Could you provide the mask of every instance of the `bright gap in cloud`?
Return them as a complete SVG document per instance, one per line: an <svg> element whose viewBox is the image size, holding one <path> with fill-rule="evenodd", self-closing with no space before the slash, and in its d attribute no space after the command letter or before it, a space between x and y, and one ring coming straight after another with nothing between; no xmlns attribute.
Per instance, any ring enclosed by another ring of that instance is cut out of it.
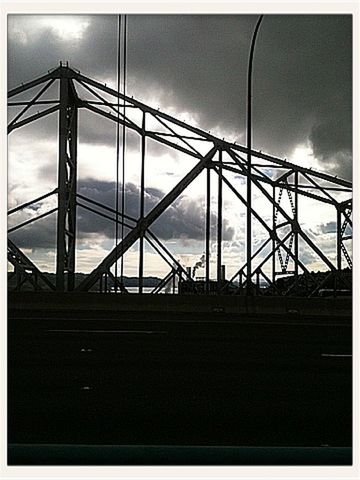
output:
<svg viewBox="0 0 360 480"><path fill-rule="evenodd" d="M62 40L72 41L75 40L80 40L89 26L91 22L83 17L72 16L64 15L57 15L55 16L45 16L41 18L39 22L40 26L51 29L54 34L58 36Z"/></svg>
<svg viewBox="0 0 360 480"><path fill-rule="evenodd" d="M289 161L297 165L305 168L309 168L311 167L316 170L322 170L318 162L314 155L312 148L308 145L304 144L301 144L296 146L290 156Z"/></svg>

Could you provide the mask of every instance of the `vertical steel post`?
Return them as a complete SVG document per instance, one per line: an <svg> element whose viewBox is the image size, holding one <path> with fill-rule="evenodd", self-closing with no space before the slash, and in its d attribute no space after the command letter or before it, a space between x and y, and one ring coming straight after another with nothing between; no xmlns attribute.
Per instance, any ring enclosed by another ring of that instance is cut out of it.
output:
<svg viewBox="0 0 360 480"><path fill-rule="evenodd" d="M220 149L219 154L219 164L218 187L218 208L217 231L217 277L218 291L221 287L221 276L222 254L222 152Z"/></svg>
<svg viewBox="0 0 360 480"><path fill-rule="evenodd" d="M337 206L337 270L341 272L342 264L342 259L341 248L342 238L341 233L342 223L342 219L340 206Z"/></svg>
<svg viewBox="0 0 360 480"><path fill-rule="evenodd" d="M342 231L341 233L342 227L342 220L341 209L340 205L337 205L337 259L337 271L335 277L335 293L337 293L338 283L338 278L340 274L342 267Z"/></svg>
<svg viewBox="0 0 360 480"><path fill-rule="evenodd" d="M206 180L206 187L207 191L206 198L206 230L205 235L206 233L205 246L205 258L206 280L206 292L209 293L210 287L210 241L211 205L211 171L210 167L207 167L206 174L207 175Z"/></svg>
<svg viewBox="0 0 360 480"><path fill-rule="evenodd" d="M294 207L295 207L294 218L295 223L294 240L294 248L295 264L294 268L295 272L295 285L296 293L298 290L298 285L299 263L299 230L298 225L299 227L298 218L298 179L299 173L297 170L295 173L295 195L294 193L295 198Z"/></svg>
<svg viewBox="0 0 360 480"><path fill-rule="evenodd" d="M273 189L273 214L272 212L273 218L273 226L272 251L273 251L272 258L272 282L275 287L276 275L276 239L275 241L276 235L276 188L274 184Z"/></svg>
<svg viewBox="0 0 360 480"><path fill-rule="evenodd" d="M250 50L248 67L247 90L247 169L248 173L247 180L247 295L251 295L251 278L252 266L251 262L252 252L252 231L251 233L252 222L251 203L252 205L251 159L252 137L252 74L253 60L256 38L261 21L262 21L263 15L261 15L258 20L253 35Z"/></svg>
<svg viewBox="0 0 360 480"><path fill-rule="evenodd" d="M58 205L57 228L57 248L56 271L56 287L57 291L73 291L75 283L75 258L76 236L76 203L77 181L77 125L78 117L77 113L76 94L72 83L66 74L67 68L63 66L63 74L60 78L60 99L59 122L59 147L58 170Z"/></svg>
<svg viewBox="0 0 360 480"><path fill-rule="evenodd" d="M141 176L140 183L141 181L140 194L140 220L143 220L144 216L145 190L145 150L146 146L145 127L145 112L143 112L142 125L141 148ZM139 251L139 294L143 293L143 281L144 259L144 232L142 232L140 236Z"/></svg>
<svg viewBox="0 0 360 480"><path fill-rule="evenodd" d="M65 291L65 286L66 240L66 226L67 194L67 143L68 139L67 122L67 111L69 99L69 93L68 89L69 83L67 77L60 77L60 99L59 122L59 146L58 169L58 202L57 225L57 249L56 272L56 287L57 291Z"/></svg>
<svg viewBox="0 0 360 480"><path fill-rule="evenodd" d="M68 278L68 290L70 291L74 290L75 284L75 264L76 242L76 204L77 182L77 142L78 120L78 111L74 94L74 88L72 83L70 80L71 92L71 107L68 118L69 124L69 133L68 142L70 158L68 158L68 171L69 173L67 210L68 222L68 260L67 264Z"/></svg>

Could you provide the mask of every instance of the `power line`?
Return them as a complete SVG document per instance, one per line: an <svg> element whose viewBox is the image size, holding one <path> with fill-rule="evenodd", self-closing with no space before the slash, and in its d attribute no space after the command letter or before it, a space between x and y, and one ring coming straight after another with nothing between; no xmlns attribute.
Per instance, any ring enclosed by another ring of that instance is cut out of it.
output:
<svg viewBox="0 0 360 480"><path fill-rule="evenodd" d="M116 212L115 233L115 243L116 253L118 248L119 232L119 222L118 224L119 216L119 169L120 135L120 126L119 121L120 111L120 84L121 78L120 74L121 66L121 15L118 15L117 36L117 91L118 95L117 100L117 114L116 137L116 175L115 208ZM116 260L115 265L115 278L119 277L118 276L118 260ZM115 292L117 292L117 283L115 283Z"/></svg>
<svg viewBox="0 0 360 480"><path fill-rule="evenodd" d="M116 139L116 181L115 204L116 217L115 234L115 248L116 252L115 273L115 278L118 279L118 255L119 233L119 201L120 179L120 96L121 90L125 96L126 94L127 68L127 15L118 15L118 22L117 61L117 116ZM123 122L121 135L122 143L122 156L121 160L122 164L121 193L121 218L123 218L125 213L125 165L126 143L126 132L125 125ZM123 285L124 269L124 262L123 255L121 255L120 262L120 269L121 285ZM121 242L123 242L125 233L124 226L124 222L121 225ZM122 116L125 121L126 107L124 98ZM115 284L115 292L117 292L117 284ZM122 67L122 76L121 73L121 65Z"/></svg>
<svg viewBox="0 0 360 480"><path fill-rule="evenodd" d="M122 127L122 192L121 213L123 218L125 211L125 164L126 142L125 116L126 112L126 103L124 98L123 107L123 119L124 121ZM123 91L124 97L126 94L127 68L127 15L122 16L124 20L123 25ZM121 256L121 282L123 285L124 263L124 259L122 254ZM121 240L123 243L124 237L124 225L122 222L121 229Z"/></svg>

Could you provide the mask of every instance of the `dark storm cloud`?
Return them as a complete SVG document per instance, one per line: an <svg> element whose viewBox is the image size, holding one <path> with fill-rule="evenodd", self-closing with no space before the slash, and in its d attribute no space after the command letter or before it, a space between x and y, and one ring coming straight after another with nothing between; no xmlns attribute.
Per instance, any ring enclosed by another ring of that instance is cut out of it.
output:
<svg viewBox="0 0 360 480"><path fill-rule="evenodd" d="M351 15L266 15L261 25L255 52L253 93L254 117L253 129L254 147L278 156L288 156L297 144L309 141L318 159L328 168L342 176L350 177L351 167L351 89L352 53ZM249 44L257 16L212 15L136 15L129 18L128 57L128 93L145 100L153 98L160 102L163 110L172 109L178 112L191 112L203 130L218 130L241 138L245 130L246 108L246 75ZM37 76L57 65L60 59L66 59L85 74L103 80L116 78L116 16L78 17L90 22L81 39L61 42L52 29L38 26L34 15L28 18L11 16L10 24L27 29L27 44L20 34L9 36L9 87ZM88 142L101 142L101 135L97 135L96 129L89 127L89 135L84 134ZM105 133L103 143L112 141Z"/></svg>
<svg viewBox="0 0 360 480"><path fill-rule="evenodd" d="M114 148L116 144L116 123L92 112L84 112L86 111L80 113L79 124L79 142L95 145L106 145ZM151 156L158 157L169 154L174 158L178 156L177 151L147 137L146 142L146 154ZM125 129L126 143L126 151L139 152L141 151L141 137L136 131L129 129ZM120 144L122 147L122 126L120 126Z"/></svg>
<svg viewBox="0 0 360 480"><path fill-rule="evenodd" d="M313 127L309 137L314 153L315 157L322 161L324 165L328 166L330 171L334 173L339 173L345 178L350 179L352 176L352 131L348 128L344 128L344 125L350 125L351 121L342 122L341 119L337 120L328 120Z"/></svg>
<svg viewBox="0 0 360 480"><path fill-rule="evenodd" d="M40 249L54 249L56 244L56 215L55 213L43 219L41 219L28 226L26 226L10 234L9 233L9 238L15 243L17 247L22 248L35 250Z"/></svg>
<svg viewBox="0 0 360 480"><path fill-rule="evenodd" d="M53 28L42 26L41 21L48 15L9 15L8 20L9 35L8 48L8 86L11 88L46 73L50 69L58 66L60 61L70 61L71 65L82 70L85 75L96 76L103 79L109 76L115 78L114 67L116 60L116 17L103 15L96 16L70 15L70 17L75 17L80 22L89 22L90 26L81 38L74 38L68 34L68 39L60 38ZM55 15L50 18L59 17Z"/></svg>
<svg viewBox="0 0 360 480"><path fill-rule="evenodd" d="M325 224L323 224L319 225L320 232L323 234L332 234L337 232L337 223L333 221L332 221ZM344 232L343 233L345 236L350 235L351 237L352 233L352 229L350 225L347 225Z"/></svg>
<svg viewBox="0 0 360 480"><path fill-rule="evenodd" d="M185 239L200 240L204 238L204 224L205 220L204 205L197 200L186 196L180 196L154 223L151 230L163 240L178 239ZM84 195L96 201L113 208L115 203L115 184L112 182L100 181L89 179L79 183L79 193ZM110 238L114 237L114 227L113 223L102 219L96 220L94 216L83 213L81 213L79 221L79 229L84 232L95 233L100 231ZM127 215L135 218L139 218L139 205L140 191L138 187L131 183L127 183L125 190L125 211ZM154 188L147 188L145 191L145 215L156 206L165 195L162 190ZM224 218L223 235L224 240L232 240L234 233L234 229L228 225L228 221ZM212 225L216 224L216 215L212 214ZM120 193L119 206L121 212L121 195Z"/></svg>
<svg viewBox="0 0 360 480"><path fill-rule="evenodd" d="M336 233L337 229L337 225L336 222L332 221L325 224L321 224L319 228L320 228L321 233L325 234L332 233Z"/></svg>
<svg viewBox="0 0 360 480"><path fill-rule="evenodd" d="M178 239L199 240L204 239L204 224L205 220L204 205L197 200L181 195L159 218L150 229L162 240ZM20 247L35 249L40 248L54 248L56 235L55 231L56 217L52 215L46 219L38 221L11 234L10 238ZM78 235L79 240L89 238L90 234L99 234L111 239L115 237L115 223L82 208L78 207L77 221ZM78 193L104 205L111 208L115 207L115 183L90 179L79 181ZM139 188L131 183L127 183L125 190L125 213L135 219L139 217ZM145 194L145 212L147 213L154 208L165 195L164 191L153 188L147 188ZM233 240L234 230L224 218L223 223L223 241ZM79 199L82 204L88 206L108 215L113 216L104 210L94 206L83 200ZM211 221L214 231L217 218L215 214L212 214ZM119 198L119 212L121 212L121 192Z"/></svg>

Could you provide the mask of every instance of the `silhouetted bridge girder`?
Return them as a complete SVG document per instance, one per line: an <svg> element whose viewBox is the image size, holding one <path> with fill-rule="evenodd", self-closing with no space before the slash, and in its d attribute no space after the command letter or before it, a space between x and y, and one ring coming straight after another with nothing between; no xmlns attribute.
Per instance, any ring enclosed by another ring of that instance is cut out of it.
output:
<svg viewBox="0 0 360 480"><path fill-rule="evenodd" d="M36 289L55 289L59 291L87 291L98 285L101 290L107 290L107 279L111 278L115 288L124 291L123 287L111 271L112 266L139 240L139 292L143 293L144 253L144 240L148 242L171 268L165 278L171 281L175 276L193 283L196 292L196 284L188 272L150 228L165 211L202 172L206 171L205 232L205 259L206 291L209 292L210 273L211 171L218 177L217 220L217 274L218 290L221 294L229 283L239 278L239 289L251 281L258 287L261 279L273 288L274 294L278 293L276 278L291 273L295 281L284 294L293 294L298 287L299 274L303 274L312 286L310 295L316 294L324 283L317 280L301 257L299 241L303 243L329 271L328 280L332 275L348 289L348 283L341 273L344 265L352 269L352 259L345 242L352 237L352 183L341 178L300 166L279 158L251 149L252 162L250 170L246 158L248 151L246 147L227 141L179 120L85 76L63 63L45 75L8 92L8 107L24 107L8 124L8 133L55 112L59 114L58 147L58 184L56 189L9 211L11 215L52 195L57 195L57 207L9 229L9 235L14 231L57 211L56 266L56 285L52 285L34 264L11 240L8 244L8 258L21 282L30 280ZM80 108L122 125L140 136L141 174L139 218L130 217L77 192L77 178L78 112ZM272 207L272 219L267 219L255 207L253 202L250 206L251 219L256 220L267 234L255 252L252 245L246 245L246 261L225 285L221 280L222 251L223 189L224 184L244 206L248 206L246 198L227 175L239 176L253 185ZM125 227L129 230L123 238L79 285L75 287L76 219L77 207L85 209ZM148 138L197 160L196 164L162 200L146 215L144 211L146 142ZM336 213L336 253L331 258L302 227L299 218L299 200L300 196L332 206ZM57 99L43 100L43 96L57 82L59 86ZM36 87L41 87L30 100L23 101L23 94ZM270 275L263 270L271 262ZM36 113L30 113L35 106L41 110ZM250 263L251 279L246 278ZM21 101L10 100L21 94ZM86 93L91 99L82 97Z"/></svg>

